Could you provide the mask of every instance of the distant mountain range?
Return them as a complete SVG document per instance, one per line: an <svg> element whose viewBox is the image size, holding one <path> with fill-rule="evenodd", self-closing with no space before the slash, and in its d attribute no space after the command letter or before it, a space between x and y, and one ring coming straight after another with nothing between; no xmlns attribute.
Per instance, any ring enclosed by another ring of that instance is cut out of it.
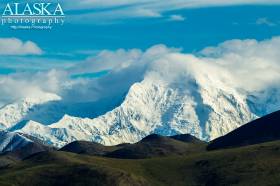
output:
<svg viewBox="0 0 280 186"><path fill-rule="evenodd" d="M27 98L15 101L5 106L0 109L0 128L7 131L23 133L38 138L46 143L59 148L74 141L87 141L96 142L105 145L115 145L125 143L135 143L147 136L151 134L157 134L167 136L182 134L190 134L201 140L210 141L218 137L222 136L246 123L270 113L279 107L280 103L279 93L279 89L268 90L257 92L249 92L233 87L230 82L233 80L230 77L208 76L208 71L199 68L199 63L192 63L189 68L194 69L200 69L199 73L195 70L191 70L185 69L185 73L174 74L170 69L164 69L168 72L163 72L158 69L147 72L142 81L132 84L128 91L115 97L109 97L95 102L71 103L65 101L59 96L54 94L46 93L39 95L35 98Z"/></svg>
<svg viewBox="0 0 280 186"><path fill-rule="evenodd" d="M45 146L45 150L34 152L25 157L14 156L13 152L17 151L17 154L25 154L25 152L30 152L30 148L25 148L31 143L43 146L39 141L30 139L17 133L5 132L1 133L1 146L5 153L0 156L0 183L4 185L96 185L193 185L255 185L280 185L280 141L278 132L280 119L280 112L278 111L247 124L222 137L207 143L200 140L190 135L178 135L167 137L154 134L148 136L137 143L133 144L123 144L115 146L104 146L95 142L76 141L69 144L58 150L52 149Z"/></svg>

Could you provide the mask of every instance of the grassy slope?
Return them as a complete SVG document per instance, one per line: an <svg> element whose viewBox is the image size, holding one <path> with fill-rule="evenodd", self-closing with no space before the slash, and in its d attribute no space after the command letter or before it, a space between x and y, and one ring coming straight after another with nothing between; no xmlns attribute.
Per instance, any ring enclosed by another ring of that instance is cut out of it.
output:
<svg viewBox="0 0 280 186"><path fill-rule="evenodd" d="M125 146L124 147L107 154L106 157L118 158L129 159L140 159L156 157L162 157L178 155L186 155L195 153L200 152L205 152L207 143L201 141L191 142L185 142L173 139L169 137L165 137L157 135L150 135L139 142L135 144L129 144Z"/></svg>
<svg viewBox="0 0 280 186"><path fill-rule="evenodd" d="M103 156L108 153L119 149L120 147L121 149L121 145L115 146L104 146L100 144L92 142L82 141L75 141L67 145L60 149L60 151L71 152L75 153L80 154L90 155Z"/></svg>
<svg viewBox="0 0 280 186"><path fill-rule="evenodd" d="M280 140L280 132L279 134L280 126L280 111L276 111L278 112L275 112L255 120L240 127L225 135L218 138L214 140L209 144L207 148L210 150L219 149L229 148L258 144L271 141Z"/></svg>
<svg viewBox="0 0 280 186"><path fill-rule="evenodd" d="M174 185L178 186L183 185L280 185L280 141L276 141L268 143L245 147L225 150L214 151L198 154L179 156L172 156L164 158L158 158L138 160L127 160L104 158L91 156L72 154L74 153L61 152L41 153L26 160L12 165L8 168L0 169L0 185L63 185L63 184L70 185Z"/></svg>
<svg viewBox="0 0 280 186"><path fill-rule="evenodd" d="M91 142L80 141L76 141L69 144L60 149L60 151L70 152L79 154L99 156L115 158L128 159L141 159L155 157L164 157L174 155L187 155L191 153L197 152L201 152L206 150L207 143L199 140L191 135L180 135L168 137L161 136L156 134L152 134L143 139L137 143L133 144L123 144L115 146L104 146L100 144Z"/></svg>

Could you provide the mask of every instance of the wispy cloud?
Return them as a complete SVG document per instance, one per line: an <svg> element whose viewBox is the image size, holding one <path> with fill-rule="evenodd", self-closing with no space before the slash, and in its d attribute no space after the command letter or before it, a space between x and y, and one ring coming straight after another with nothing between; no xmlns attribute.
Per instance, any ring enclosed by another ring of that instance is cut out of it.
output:
<svg viewBox="0 0 280 186"><path fill-rule="evenodd" d="M77 22L82 22L82 23L98 21L103 20L115 20L131 18L140 17L149 17L147 18L163 17L166 12L190 8L210 7L221 6L248 5L276 5L280 4L280 0L233 0L229 1L221 0L82 0L78 1L74 0L61 0L60 2L67 14L67 16ZM4 6L4 2L0 2L0 5ZM57 0L51 0L49 1L57 2Z"/></svg>
<svg viewBox="0 0 280 186"><path fill-rule="evenodd" d="M100 9L119 8L123 7L124 8L129 8L129 7L133 8L138 7L162 10L178 9L183 8L205 7L214 6L228 6L232 5L253 4L279 4L280 2L279 0L234 0L230 1L218 0L173 0L166 1L160 0L82 0L78 2L73 0L63 0L62 2L70 9L81 9L96 8Z"/></svg>
<svg viewBox="0 0 280 186"><path fill-rule="evenodd" d="M168 20L171 21L185 21L186 19L184 16L180 15L171 15Z"/></svg>
<svg viewBox="0 0 280 186"><path fill-rule="evenodd" d="M218 0L171 0L167 1L159 0L98 0L82 0L78 2L71 0L63 0L66 9L70 10L71 19L78 22L92 22L104 20L115 20L131 18L139 17L148 18L164 17L164 14L167 12L181 9L194 8L207 7L222 6L245 5L265 5L280 4L280 0L234 0L230 1ZM181 19L179 17L174 19Z"/></svg>
<svg viewBox="0 0 280 186"><path fill-rule="evenodd" d="M256 24L259 25L264 25L274 27L272 26L276 26L280 23L274 22L272 21L267 18L263 17L264 18L259 18L256 20Z"/></svg>

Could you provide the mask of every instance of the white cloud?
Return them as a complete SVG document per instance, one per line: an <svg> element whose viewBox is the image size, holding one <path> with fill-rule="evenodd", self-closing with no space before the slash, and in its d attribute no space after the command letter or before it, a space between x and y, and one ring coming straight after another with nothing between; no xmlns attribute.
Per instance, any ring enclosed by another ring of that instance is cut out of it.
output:
<svg viewBox="0 0 280 186"><path fill-rule="evenodd" d="M79 64L79 66L74 66L71 70L71 72L76 73L97 72L108 70L112 70L112 69L116 70L125 68L129 66L134 62L138 60L138 58L142 55L142 51L138 49L134 49L128 50L120 49L116 51L112 51L106 50L102 51L95 56L87 58L83 63Z"/></svg>
<svg viewBox="0 0 280 186"><path fill-rule="evenodd" d="M0 55L39 55L43 53L43 52L34 42L28 41L24 42L16 38L0 38Z"/></svg>
<svg viewBox="0 0 280 186"><path fill-rule="evenodd" d="M24 74L20 73L0 77L0 102L3 103L23 97L40 94L42 92L49 92L59 94L64 100L71 101L95 101L104 98L112 98L123 96L132 84L140 81L151 72L159 74L166 82L174 80L172 79L184 78L183 80L190 78L196 78L198 81L203 80L206 85L213 81L222 82L228 86L246 92L252 92L265 91L270 88L280 88L279 82L280 80L280 37L275 37L269 40L259 41L250 39L246 40L231 40L214 47L208 47L196 55L182 53L179 49L169 48L163 45L158 45L144 51L138 49L126 50L122 49L115 51L102 51L96 56L89 58L84 62L79 64L75 67L65 71L54 70L46 72ZM109 73L99 78L87 79L70 79L71 74L97 72L109 69ZM220 86L219 84L213 83L211 85Z"/></svg>
<svg viewBox="0 0 280 186"><path fill-rule="evenodd" d="M95 56L87 58L86 60L78 65L74 66L70 69L71 73L78 73L97 72L109 70L118 71L120 71L124 69L142 62L144 61L142 60L146 61L152 57L156 57L163 54L171 52L175 52L180 51L180 49L172 48L167 48L166 46L162 45L158 45L151 47L148 51L144 52L139 49L131 49L129 50L121 49L114 51L104 50L100 52Z"/></svg>
<svg viewBox="0 0 280 186"><path fill-rule="evenodd" d="M280 56L279 52L280 41L280 37L275 37L271 39L258 42L258 41L252 39L244 40L233 40L227 41L223 43L216 47L210 47L206 48L200 53L204 55L203 59L212 64L217 64L233 76L236 82L238 87L242 88L248 91L259 91L268 87L273 84L273 86L277 85L280 80Z"/></svg>
<svg viewBox="0 0 280 186"><path fill-rule="evenodd" d="M39 97L39 96L44 94L44 92L41 87L44 85L36 82L36 83L32 81L32 79L27 77L33 77L33 75L29 74L16 74L18 75L2 77L0 79L0 89L1 93L0 100L0 107L6 104L13 102L13 101L27 97Z"/></svg>
<svg viewBox="0 0 280 186"><path fill-rule="evenodd" d="M181 15L171 15L168 20L171 21L185 21L186 18Z"/></svg>

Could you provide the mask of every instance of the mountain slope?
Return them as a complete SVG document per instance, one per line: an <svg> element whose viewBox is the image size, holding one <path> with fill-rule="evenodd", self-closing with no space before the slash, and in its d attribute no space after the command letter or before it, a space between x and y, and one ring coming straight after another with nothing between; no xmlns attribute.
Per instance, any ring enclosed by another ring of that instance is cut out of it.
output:
<svg viewBox="0 0 280 186"><path fill-rule="evenodd" d="M209 141L224 135L246 123L279 109L280 105L280 89L276 79L280 79L278 66L275 66L279 59L266 57L279 55L277 50L270 51L269 55L262 52L256 52L251 56L244 53L237 45L245 48L249 47L254 51L257 44L265 49L267 41L259 42L249 40L243 41L234 40L220 45L211 49L207 48L208 54L203 51L198 55L180 53L175 49L170 49L162 45L152 47L142 54L136 55L124 66L119 69L112 70L100 77L86 80L82 85L86 90L80 89L78 81L77 87L68 82L60 87L61 91L55 92L61 96L53 95L48 98L49 93L33 98L25 98L21 101L17 101L0 109L0 128L12 131L17 131L31 135L57 147L61 147L68 143L78 140L96 142L105 145L113 145L125 143L136 143L148 135L157 134L168 136L179 134L190 134L201 140ZM268 76L259 77L255 75L263 71L263 66L274 71ZM232 67L237 64L244 65L243 71ZM72 96L81 94L81 100ZM278 42L279 38L267 42ZM256 61L261 66L255 66Z"/></svg>
<svg viewBox="0 0 280 186"><path fill-rule="evenodd" d="M189 134L181 134L179 135L169 136L170 138L180 141L187 143L193 143L202 144L206 144L206 142L202 141L195 137Z"/></svg>
<svg viewBox="0 0 280 186"><path fill-rule="evenodd" d="M0 109L0 129L7 129L13 127L19 123L25 120L28 120L30 116L33 112L37 112L38 106L48 103L48 102L57 101L61 99L60 97L54 94L47 93L43 93L45 94L39 95L36 98L34 97L27 98L16 101L1 108ZM49 117L53 117L54 112L50 113L47 113L44 111Z"/></svg>
<svg viewBox="0 0 280 186"><path fill-rule="evenodd" d="M39 123L31 121L24 126L18 131L34 136L58 147L61 147L68 143L78 140L91 141L107 145L113 145L125 143L136 143L149 134L155 133L168 136L172 135L188 133L200 139L208 141L225 134L258 117L251 112L247 104L247 96L236 90L222 80L215 77L209 77L207 71L197 74L186 69L180 74L174 74L171 70L167 72L162 72L157 69L147 73L143 81L132 85L122 104L114 109L100 116L93 119L76 117L66 115L56 123L46 126ZM189 65L193 68L199 68L199 62ZM165 77L167 73L173 77ZM230 83L230 77L226 77ZM188 73L188 75L183 74Z"/></svg>
<svg viewBox="0 0 280 186"><path fill-rule="evenodd" d="M159 185L163 186L172 185L184 186L193 185L201 186L206 185L280 185L280 162L279 158L280 154L280 141L273 142L238 148L215 151L208 151L196 154L188 155L136 160L129 160L80 155L76 154L59 151L55 152L44 152L35 154L21 162L10 163L8 167L2 167L0 171L0 185L46 185L50 186L61 185L118 185L122 186L131 185Z"/></svg>
<svg viewBox="0 0 280 186"><path fill-rule="evenodd" d="M46 151L33 154L21 161L16 161L4 155L0 156L0 185L68 185L70 184L79 185L176 185L180 186L197 185L279 185L280 175L280 149L279 131L280 111L278 111L256 120L235 130L227 135L218 139L218 145L222 145L237 141L238 146L231 145L221 147L226 149L221 149L217 151L205 151L206 144L191 135L179 135L167 137L154 134L146 137L136 144L125 144L114 147L105 147L99 144L88 142L74 142L67 145L59 151ZM241 147L244 143L239 144L240 141L246 142L245 147ZM262 142L273 140L273 142ZM65 151L76 152L71 153Z"/></svg>
<svg viewBox="0 0 280 186"><path fill-rule="evenodd" d="M32 143L32 141L19 134L10 132L2 131L0 131L0 152L2 153L14 151L19 149L31 143Z"/></svg>
<svg viewBox="0 0 280 186"><path fill-rule="evenodd" d="M59 150L61 151L70 152L80 154L92 155L99 156L103 156L110 152L111 152L121 147L115 146L104 146L100 144L94 142L80 141L75 141L68 144L66 145Z"/></svg>
<svg viewBox="0 0 280 186"><path fill-rule="evenodd" d="M237 129L231 132L226 135L216 139L211 142L207 148L210 150L217 149L234 147L238 147L248 145L256 144L270 141L279 140L280 140L280 111L278 111L271 114L270 114L244 125Z"/></svg>
<svg viewBox="0 0 280 186"><path fill-rule="evenodd" d="M166 137L154 134L153 134L146 137L137 143L133 144L128 144L114 151L105 154L106 157L126 159L140 159L158 157L164 157L174 155L180 155L196 153L205 151L206 143L199 141L185 142L174 139L170 137Z"/></svg>
<svg viewBox="0 0 280 186"><path fill-rule="evenodd" d="M0 154L5 154L15 158L22 159L27 157L32 154L48 150L51 150L51 148L42 144L38 141L33 140L21 134L13 132L1 131L0 132Z"/></svg>
<svg viewBox="0 0 280 186"><path fill-rule="evenodd" d="M173 155L178 155L196 153L205 151L205 148L207 143L199 140L191 135L180 135L168 137L161 136L159 135L153 134L146 137L137 143L133 144L123 144L115 146L104 146L100 144L92 142L80 141L76 141L66 145L59 150L61 151L70 152L74 153L106 157L128 159L136 159L157 157Z"/></svg>

